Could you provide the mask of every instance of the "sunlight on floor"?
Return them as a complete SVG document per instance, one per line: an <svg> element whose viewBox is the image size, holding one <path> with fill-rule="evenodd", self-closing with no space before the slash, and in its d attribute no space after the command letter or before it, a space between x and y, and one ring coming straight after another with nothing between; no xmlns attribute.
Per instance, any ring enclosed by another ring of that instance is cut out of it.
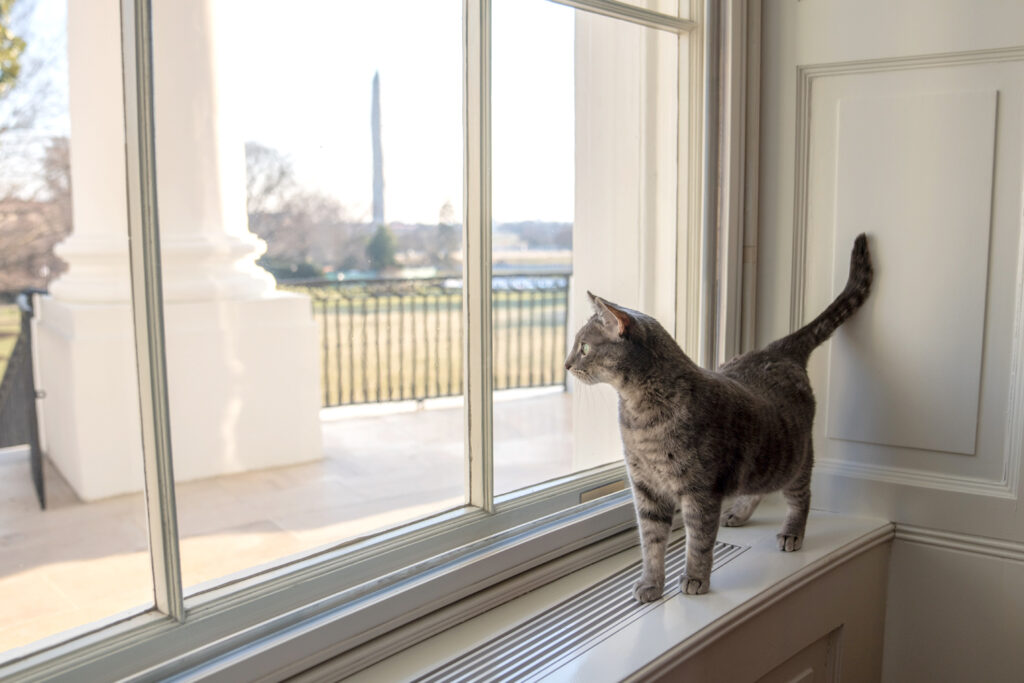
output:
<svg viewBox="0 0 1024 683"><path fill-rule="evenodd" d="M177 484L176 489L183 583L187 594L215 585L240 572L247 574L292 556L438 513L464 504L464 450L461 438L462 410L456 399L427 406L405 405L323 410L323 461ZM26 448L0 449L0 652L128 610L142 610L153 602L143 495L119 496L83 505L53 467L46 464L47 510L40 511L31 483ZM495 402L495 433L503 436L495 441L496 491L509 491L569 473L571 466L570 399L566 392L527 392Z"/></svg>

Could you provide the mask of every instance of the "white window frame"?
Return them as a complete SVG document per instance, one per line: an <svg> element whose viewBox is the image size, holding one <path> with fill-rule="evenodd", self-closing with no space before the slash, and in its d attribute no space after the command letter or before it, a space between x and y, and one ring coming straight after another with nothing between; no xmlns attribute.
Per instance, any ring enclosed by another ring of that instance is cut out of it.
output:
<svg viewBox="0 0 1024 683"><path fill-rule="evenodd" d="M464 0L464 128L465 132L464 293L466 380L467 506L438 516L234 576L229 582L186 593L182 590L167 406L153 129L150 0L122 0L122 14L132 277L155 608L82 627L75 635L60 634L0 663L0 679L41 680L58 674L80 680L132 677L160 679L179 674L251 679L292 675L329 658L349 657L353 671L403 647L565 573L636 543L632 503L627 490L580 504L582 493L625 479L621 462L496 497L493 491L490 349L491 214L490 159L490 0ZM549 0L558 4L689 37L689 51L680 50L679 124L679 174L677 224L676 337L706 365L714 365L718 341L716 284L721 253L731 254L744 229L725 231L717 226L721 198L718 182L719 149L704 132L703 119L718 121L718 89L718 75L706 73L705 64L716 70L720 33L717 0L691 0L687 20L613 0Z"/></svg>

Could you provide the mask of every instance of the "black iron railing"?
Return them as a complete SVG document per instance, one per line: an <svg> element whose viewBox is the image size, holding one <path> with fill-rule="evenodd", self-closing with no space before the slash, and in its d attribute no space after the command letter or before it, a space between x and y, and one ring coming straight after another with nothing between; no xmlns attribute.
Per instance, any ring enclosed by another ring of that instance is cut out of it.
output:
<svg viewBox="0 0 1024 683"><path fill-rule="evenodd" d="M320 337L322 405L331 406L453 396L462 393L462 280L455 278L281 282L281 287L310 295ZM492 305L494 388L500 389L565 385L564 358L569 273L539 274L498 275L493 278Z"/></svg>
<svg viewBox="0 0 1024 683"><path fill-rule="evenodd" d="M0 448L27 444L29 448L30 468L40 506L45 509L45 488L42 457L39 438L36 405L37 392L34 383L31 340L32 292L26 292L17 296L16 301L20 314L20 329L0 384Z"/></svg>

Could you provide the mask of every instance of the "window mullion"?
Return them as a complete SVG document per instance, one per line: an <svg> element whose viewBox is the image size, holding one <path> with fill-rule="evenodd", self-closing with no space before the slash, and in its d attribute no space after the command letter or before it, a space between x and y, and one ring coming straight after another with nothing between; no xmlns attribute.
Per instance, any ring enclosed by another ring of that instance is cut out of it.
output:
<svg viewBox="0 0 1024 683"><path fill-rule="evenodd" d="M701 321L703 333L698 352L698 363L707 368L715 368L719 362L716 356L717 348L718 274L717 263L720 187L718 175L720 168L720 123L719 119L720 105L720 5L718 0L704 0L703 13L703 119L704 135L701 153L702 165L702 236Z"/></svg>
<svg viewBox="0 0 1024 683"><path fill-rule="evenodd" d="M179 621L183 620L184 614L170 437L157 202L153 93L151 10L150 0L121 0L122 48L129 216L129 242L132 297L145 479L144 486L146 498L155 603L158 610Z"/></svg>
<svg viewBox="0 0 1024 683"><path fill-rule="evenodd" d="M491 111L490 67L491 51L491 0L464 0L464 129L465 133L463 259L463 312L466 322L464 344L464 388L466 423L466 487L468 503L490 512L494 510L493 457L491 271Z"/></svg>

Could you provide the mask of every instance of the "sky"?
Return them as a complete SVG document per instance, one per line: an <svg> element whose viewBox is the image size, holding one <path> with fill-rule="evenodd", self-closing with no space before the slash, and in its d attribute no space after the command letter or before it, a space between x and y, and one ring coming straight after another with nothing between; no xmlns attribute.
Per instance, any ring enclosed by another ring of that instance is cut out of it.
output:
<svg viewBox="0 0 1024 683"><path fill-rule="evenodd" d="M441 206L450 201L459 220L462 212L462 2L458 0L392 0L388 2L296 0L216 0L231 20L216 25L231 76L225 97L237 98L233 110L246 112L239 126L244 138L280 150L292 163L300 184L339 198L353 220L370 220L372 199L371 86L374 73L380 72L386 220L437 223ZM573 53L574 11L542 0L495 0L493 11L493 211L495 222L526 220L572 221L573 211ZM46 50L67 50L61 35L67 0L38 0L32 30ZM50 129L66 126L66 119L49 122Z"/></svg>
<svg viewBox="0 0 1024 683"><path fill-rule="evenodd" d="M288 152L303 183L339 197L357 218L370 216L372 193L372 155L370 139L371 84L375 71L380 73L386 220L436 222L442 204L450 202L460 217L462 202L462 2L458 0L381 2L292 0L285 16L278 0L248 0L231 29L231 39L247 57L239 94L246 99L245 138ZM536 219L571 221L573 209L573 11L541 0L496 0L494 10L493 64L494 216L497 221Z"/></svg>

